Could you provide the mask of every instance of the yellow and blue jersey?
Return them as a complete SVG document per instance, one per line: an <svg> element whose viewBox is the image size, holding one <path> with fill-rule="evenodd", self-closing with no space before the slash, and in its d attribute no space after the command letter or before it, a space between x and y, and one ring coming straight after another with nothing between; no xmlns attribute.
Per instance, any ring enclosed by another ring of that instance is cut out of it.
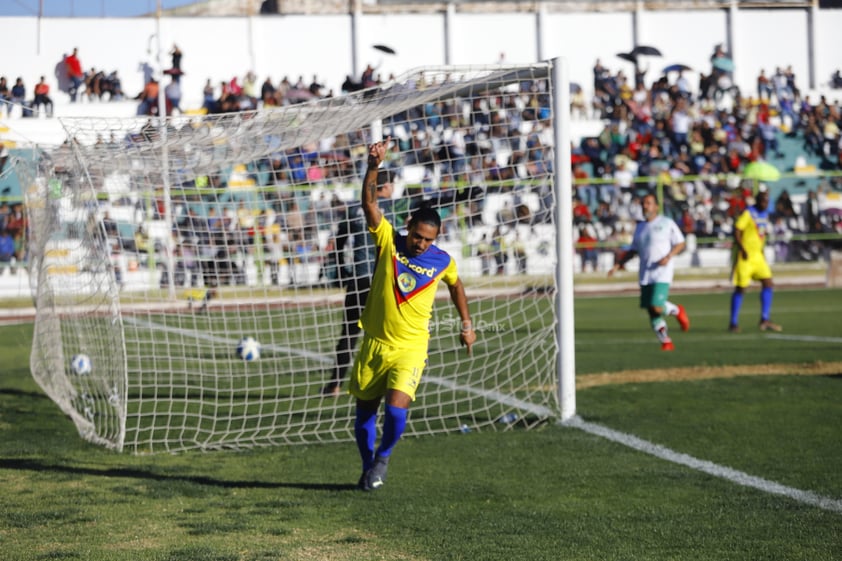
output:
<svg viewBox="0 0 842 561"><path fill-rule="evenodd" d="M762 255L765 245L766 235L770 227L768 210L761 211L754 206L751 206L744 210L735 223L735 229L742 231L742 245L744 249L749 257L759 254Z"/></svg>
<svg viewBox="0 0 842 561"><path fill-rule="evenodd" d="M762 280L772 278L772 273L764 254L766 235L770 227L768 210L761 211L752 205L740 215L735 223L734 227L742 233L741 244L746 253L746 258L742 256L740 251L734 246L732 274L732 282L735 286L745 288L749 286L753 280Z"/></svg>
<svg viewBox="0 0 842 561"><path fill-rule="evenodd" d="M454 285L458 279L456 264L450 255L433 244L421 256L411 257L406 252L406 237L397 233L389 221L383 217L376 229L370 230L377 250L377 261L369 295L360 323L366 334L392 346L409 347L420 346L425 349L429 339L429 325L438 284L442 280L448 285Z"/></svg>

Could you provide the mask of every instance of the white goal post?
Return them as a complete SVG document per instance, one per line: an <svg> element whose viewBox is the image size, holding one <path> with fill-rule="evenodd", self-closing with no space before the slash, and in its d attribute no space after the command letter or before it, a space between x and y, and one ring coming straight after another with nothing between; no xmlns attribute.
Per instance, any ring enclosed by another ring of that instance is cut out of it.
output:
<svg viewBox="0 0 842 561"><path fill-rule="evenodd" d="M37 312L31 362L34 379L74 422L83 438L113 449L137 454L353 440L353 398L321 393L332 374L342 325L346 286L353 283L354 237L346 235L358 196L369 142L380 134L391 137L394 144L383 167L392 172L396 191L387 211L399 226L418 205L434 206L444 220L438 244L456 258L479 339L470 358L459 345L459 324L443 288L430 325L429 363L410 413L409 435L529 428L575 414L572 318L572 245L568 83L562 61L526 65L420 68L374 88L333 98L220 115L180 115L167 118L63 119L68 141L59 147L43 147L25 193L30 223L30 275ZM260 343L259 356L238 357L238 343L247 336Z"/></svg>

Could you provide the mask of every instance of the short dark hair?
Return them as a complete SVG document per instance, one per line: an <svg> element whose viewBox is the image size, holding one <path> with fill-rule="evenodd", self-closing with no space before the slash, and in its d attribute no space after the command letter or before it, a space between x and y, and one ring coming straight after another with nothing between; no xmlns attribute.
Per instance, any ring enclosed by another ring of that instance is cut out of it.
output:
<svg viewBox="0 0 842 561"><path fill-rule="evenodd" d="M437 211L428 207L422 207L413 212L410 218L408 226L411 227L416 224L423 223L436 227L439 232L441 228L441 219Z"/></svg>

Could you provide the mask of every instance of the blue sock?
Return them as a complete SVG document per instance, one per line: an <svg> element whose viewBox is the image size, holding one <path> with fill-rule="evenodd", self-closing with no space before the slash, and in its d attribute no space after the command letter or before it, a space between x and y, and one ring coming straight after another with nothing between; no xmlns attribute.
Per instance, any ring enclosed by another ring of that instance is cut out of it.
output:
<svg viewBox="0 0 842 561"><path fill-rule="evenodd" d="M386 405L385 410L383 433L380 445L377 451L377 456L388 457L403 434L406 424L408 410L388 405Z"/></svg>
<svg viewBox="0 0 842 561"><path fill-rule="evenodd" d="M739 322L739 315L743 300L743 292L733 292L731 300L731 314L730 325L736 326Z"/></svg>
<svg viewBox="0 0 842 561"><path fill-rule="evenodd" d="M761 321L770 321L770 314L773 297L773 291L772 287L763 287L760 292L761 310Z"/></svg>
<svg viewBox="0 0 842 561"><path fill-rule="evenodd" d="M373 463L374 448L377 434L376 429L376 424L377 410L368 410L358 407L356 408L356 418L354 427L356 440L362 461L363 471L368 470Z"/></svg>

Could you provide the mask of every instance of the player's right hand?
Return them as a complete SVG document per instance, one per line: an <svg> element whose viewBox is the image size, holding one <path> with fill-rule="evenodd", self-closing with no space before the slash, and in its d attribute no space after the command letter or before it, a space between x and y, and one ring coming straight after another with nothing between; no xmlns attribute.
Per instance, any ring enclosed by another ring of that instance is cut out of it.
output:
<svg viewBox="0 0 842 561"><path fill-rule="evenodd" d="M391 137L387 137L386 139L378 142L372 143L369 147L368 164L375 167L379 166L384 161L387 149L391 141Z"/></svg>
<svg viewBox="0 0 842 561"><path fill-rule="evenodd" d="M472 346L476 341L476 332L472 329L470 330L461 332L460 337L462 343L466 348L468 356L471 356L472 352Z"/></svg>

